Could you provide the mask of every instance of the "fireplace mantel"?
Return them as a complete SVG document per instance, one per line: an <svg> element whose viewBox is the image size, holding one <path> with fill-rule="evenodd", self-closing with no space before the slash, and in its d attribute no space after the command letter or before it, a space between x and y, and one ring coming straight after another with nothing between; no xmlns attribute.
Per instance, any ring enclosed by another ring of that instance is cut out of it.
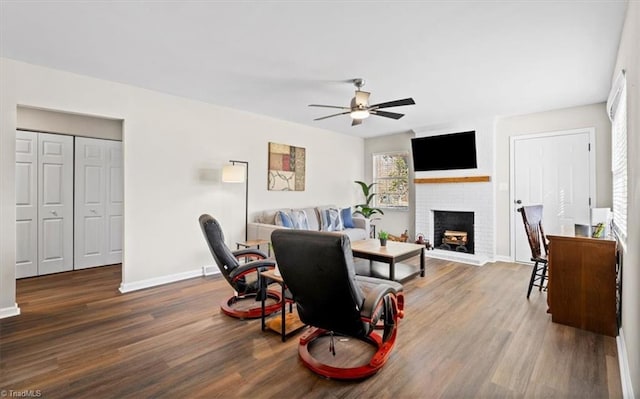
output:
<svg viewBox="0 0 640 399"><path fill-rule="evenodd" d="M448 183L458 183L481 182L490 182L490 176L465 176L463 177L445 177L423 178L415 178L413 183L420 184Z"/></svg>

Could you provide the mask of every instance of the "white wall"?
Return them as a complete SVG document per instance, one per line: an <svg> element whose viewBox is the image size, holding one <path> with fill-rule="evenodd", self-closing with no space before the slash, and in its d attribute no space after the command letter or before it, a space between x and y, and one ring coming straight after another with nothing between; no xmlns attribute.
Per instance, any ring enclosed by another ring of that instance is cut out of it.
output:
<svg viewBox="0 0 640 399"><path fill-rule="evenodd" d="M628 369L622 369L623 380L631 385L632 392L627 391L628 395L634 393L637 398L640 394L640 2L630 0L628 7L612 81L620 69L626 69L627 88L628 169L628 246L623 249L624 264L623 269L622 300L622 328Z"/></svg>
<svg viewBox="0 0 640 399"><path fill-rule="evenodd" d="M596 153L596 194L595 207L611 207L612 188L610 167L611 163L610 123L607 116L604 103L583 106L532 114L497 118L495 137L495 159L496 237L496 256L504 258L508 258L512 256L510 252L510 215L514 208L509 199L510 167L510 138L514 136L591 127L595 128L596 141L595 145Z"/></svg>
<svg viewBox="0 0 640 399"><path fill-rule="evenodd" d="M15 143L16 109L20 105L124 120L123 129L125 181L125 231L123 281L125 288L160 281L168 276L187 276L213 263L197 222L199 214L209 213L219 218L228 242L232 243L244 237L244 184L221 184L220 171L229 159L247 160L250 164L249 211L330 203L351 204L356 202L353 180L363 178L363 139L357 138L138 88L0 58L1 107L0 136L0 222L0 316L15 311ZM273 192L267 190L268 141L306 147L307 188L302 192Z"/></svg>
<svg viewBox="0 0 640 399"><path fill-rule="evenodd" d="M376 231L384 230L394 235L401 235L405 230L409 231L410 240L415 236L414 232L415 198L415 193L413 181L414 178L411 154L411 140L414 136L413 132L396 134L365 139L364 158L365 181L369 183L373 181L373 154L387 152L396 152L405 151L409 153L409 200L410 204L408 210L403 210L383 209L384 213L382 216L374 215L382 219L373 223L376 225ZM363 200L362 193L359 187L354 184L357 189L358 200Z"/></svg>
<svg viewBox="0 0 640 399"><path fill-rule="evenodd" d="M4 78L6 66L0 57L0 186L0 318L19 314L19 309L15 301L15 251L16 245L15 224L15 133L12 129L16 126L17 114L15 102L10 99L9 93L16 90L17 85L16 81Z"/></svg>

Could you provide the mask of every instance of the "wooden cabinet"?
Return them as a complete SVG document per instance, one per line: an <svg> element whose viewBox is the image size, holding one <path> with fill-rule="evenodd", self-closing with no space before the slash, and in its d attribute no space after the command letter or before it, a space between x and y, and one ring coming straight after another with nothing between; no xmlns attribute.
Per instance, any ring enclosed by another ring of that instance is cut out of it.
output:
<svg viewBox="0 0 640 399"><path fill-rule="evenodd" d="M553 236L547 236L549 243L549 266L548 299L553 322L571 326L610 336L617 336L618 332L616 312L616 290L617 284L616 277L616 241L608 239L597 239L581 237Z"/></svg>

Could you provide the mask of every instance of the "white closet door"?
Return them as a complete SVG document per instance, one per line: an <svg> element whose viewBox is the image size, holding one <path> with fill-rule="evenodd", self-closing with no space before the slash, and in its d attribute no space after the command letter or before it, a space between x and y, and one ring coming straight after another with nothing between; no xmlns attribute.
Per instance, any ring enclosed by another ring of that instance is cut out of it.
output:
<svg viewBox="0 0 640 399"><path fill-rule="evenodd" d="M74 269L80 269L122 262L123 201L122 160L122 142L77 137L75 149L75 191L76 195L75 218L75 260Z"/></svg>
<svg viewBox="0 0 640 399"><path fill-rule="evenodd" d="M122 263L123 241L123 235L124 227L123 222L124 208L123 203L124 199L123 190L124 185L123 178L123 159L122 142L114 141L105 141L106 165L107 171L106 178L107 182L106 187L106 238L106 264Z"/></svg>
<svg viewBox="0 0 640 399"><path fill-rule="evenodd" d="M38 252L39 260L38 271L39 275L68 271L73 269L73 137L68 136L38 133L38 194L39 200L38 221Z"/></svg>
<svg viewBox="0 0 640 399"><path fill-rule="evenodd" d="M75 147L75 252L74 269L81 269L105 264L105 195L106 182L105 177L105 149L101 140L76 137Z"/></svg>
<svg viewBox="0 0 640 399"><path fill-rule="evenodd" d="M38 163L38 134L33 132L16 131L16 278L32 277L38 275L38 195L37 175Z"/></svg>

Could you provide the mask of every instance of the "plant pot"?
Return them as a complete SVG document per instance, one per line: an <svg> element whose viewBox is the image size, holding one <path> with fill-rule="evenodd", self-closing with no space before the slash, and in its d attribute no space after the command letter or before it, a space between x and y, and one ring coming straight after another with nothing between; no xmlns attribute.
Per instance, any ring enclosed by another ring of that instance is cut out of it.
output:
<svg viewBox="0 0 640 399"><path fill-rule="evenodd" d="M385 247L387 243L387 239L383 239L381 238L379 239L380 241L380 245L384 247L384 245Z"/></svg>

